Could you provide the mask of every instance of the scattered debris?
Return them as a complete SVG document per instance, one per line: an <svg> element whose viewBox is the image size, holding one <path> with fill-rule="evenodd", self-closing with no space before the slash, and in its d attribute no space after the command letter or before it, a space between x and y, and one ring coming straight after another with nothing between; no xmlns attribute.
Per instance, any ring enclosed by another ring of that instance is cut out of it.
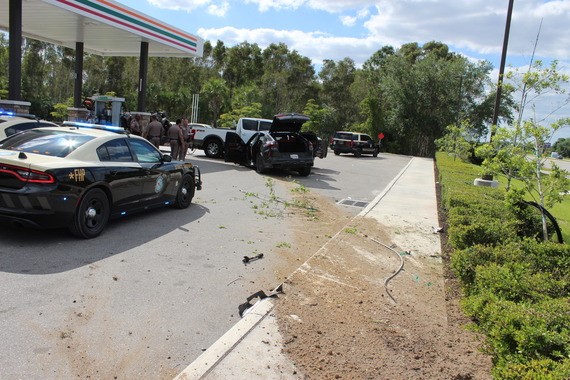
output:
<svg viewBox="0 0 570 380"><path fill-rule="evenodd" d="M254 261L260 259L264 257L263 253L261 253L257 255L252 257L244 256L244 258L242 260L243 263L247 265L249 262Z"/></svg>
<svg viewBox="0 0 570 380"><path fill-rule="evenodd" d="M255 298L259 298L258 302L266 298L271 297L276 298L278 293L283 293L283 284L281 284L273 290L268 294L261 290L247 297L246 302L238 306L238 309L240 317L244 316L248 310L254 306L249 302Z"/></svg>
<svg viewBox="0 0 570 380"><path fill-rule="evenodd" d="M433 233L435 234L444 232L444 227L433 227Z"/></svg>

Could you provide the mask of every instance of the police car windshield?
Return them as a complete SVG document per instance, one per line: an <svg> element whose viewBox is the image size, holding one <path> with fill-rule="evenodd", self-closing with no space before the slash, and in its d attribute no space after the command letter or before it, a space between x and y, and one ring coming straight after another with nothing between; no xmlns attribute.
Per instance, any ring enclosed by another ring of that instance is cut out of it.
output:
<svg viewBox="0 0 570 380"><path fill-rule="evenodd" d="M84 135L72 133L68 131L60 131L34 129L13 135L5 139L0 142L0 149L12 150L57 157L65 157L80 146L93 139L93 136Z"/></svg>

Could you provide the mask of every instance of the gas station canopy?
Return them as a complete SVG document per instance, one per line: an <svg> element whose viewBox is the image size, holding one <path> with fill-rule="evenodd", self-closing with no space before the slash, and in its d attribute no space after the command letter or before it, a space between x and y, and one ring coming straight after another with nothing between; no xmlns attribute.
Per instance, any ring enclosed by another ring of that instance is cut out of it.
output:
<svg viewBox="0 0 570 380"><path fill-rule="evenodd" d="M77 41L83 43L85 52L103 56L139 56L141 42L148 42L148 55L159 57L201 57L203 53L203 40L198 37L111 0L22 0L22 36L75 49ZM0 29L9 31L9 0L0 0Z"/></svg>

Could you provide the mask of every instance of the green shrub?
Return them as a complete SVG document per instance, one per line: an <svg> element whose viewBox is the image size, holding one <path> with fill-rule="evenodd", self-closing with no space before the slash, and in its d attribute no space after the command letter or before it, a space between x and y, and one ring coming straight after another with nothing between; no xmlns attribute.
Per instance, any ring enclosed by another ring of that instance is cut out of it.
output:
<svg viewBox="0 0 570 380"><path fill-rule="evenodd" d="M502 299L499 295L488 292L468 297L462 302L467 313L475 318L477 322L477 329L487 335L486 344L488 351L495 357L497 362L513 362L524 363L530 360L537 359L563 360L570 357L570 304L568 298L560 299L548 299L534 304L518 303Z"/></svg>
<svg viewBox="0 0 570 380"><path fill-rule="evenodd" d="M441 186L441 201L447 217L447 235L451 253L451 268L460 281L465 295L461 303L465 313L474 319L476 329L486 336L485 349L493 358L494 365L493 376L497 379L543 379L547 380L570 379L570 246L553 242L542 242L541 216L537 211L520 203L515 192L506 197L504 190L472 186L472 180L478 176L480 168L437 153L438 174Z"/></svg>
<svg viewBox="0 0 570 380"><path fill-rule="evenodd" d="M517 363L501 362L496 365L493 371L494 378L504 380L566 380L570 379L570 359L567 358L562 361L556 361L549 359L536 359L523 363Z"/></svg>

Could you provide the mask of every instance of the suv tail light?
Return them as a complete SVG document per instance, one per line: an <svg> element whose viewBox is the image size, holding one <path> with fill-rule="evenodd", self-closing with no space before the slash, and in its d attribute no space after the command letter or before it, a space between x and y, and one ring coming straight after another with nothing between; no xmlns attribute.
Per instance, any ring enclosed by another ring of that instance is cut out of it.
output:
<svg viewBox="0 0 570 380"><path fill-rule="evenodd" d="M22 167L13 166L9 165L0 165L0 173L4 173L15 176L19 180L26 183L31 183L50 184L55 183L55 178L51 174Z"/></svg>

